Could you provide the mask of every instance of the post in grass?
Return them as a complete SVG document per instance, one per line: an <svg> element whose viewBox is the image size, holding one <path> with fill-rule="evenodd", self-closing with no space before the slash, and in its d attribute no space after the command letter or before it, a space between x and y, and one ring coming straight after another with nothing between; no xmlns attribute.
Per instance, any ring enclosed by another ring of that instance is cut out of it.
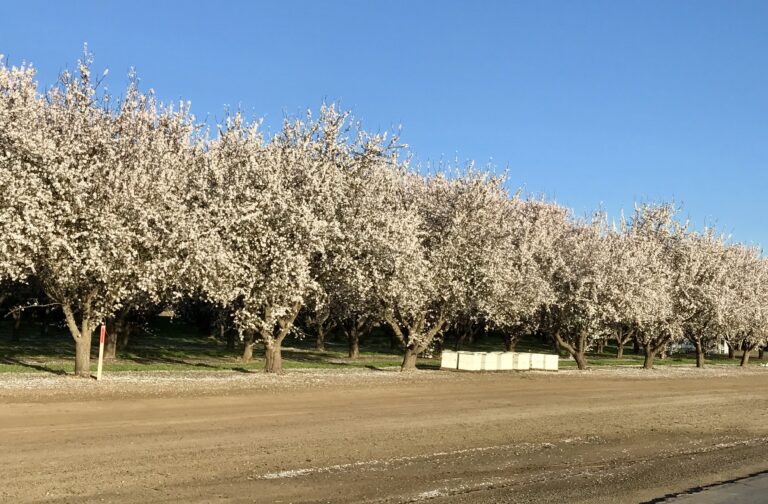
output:
<svg viewBox="0 0 768 504"><path fill-rule="evenodd" d="M105 338L106 328L104 323L102 321L100 328L99 351L97 370L96 379L100 381L102 374L103 361Z"/></svg>

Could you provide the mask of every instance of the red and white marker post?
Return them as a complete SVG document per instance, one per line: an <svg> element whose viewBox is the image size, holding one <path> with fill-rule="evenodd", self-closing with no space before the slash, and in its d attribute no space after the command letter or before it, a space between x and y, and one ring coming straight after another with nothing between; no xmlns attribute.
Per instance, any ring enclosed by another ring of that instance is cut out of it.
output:
<svg viewBox="0 0 768 504"><path fill-rule="evenodd" d="M102 374L102 370L104 350L106 328L104 323L102 323L100 329L99 349L99 353L96 379L100 381Z"/></svg>

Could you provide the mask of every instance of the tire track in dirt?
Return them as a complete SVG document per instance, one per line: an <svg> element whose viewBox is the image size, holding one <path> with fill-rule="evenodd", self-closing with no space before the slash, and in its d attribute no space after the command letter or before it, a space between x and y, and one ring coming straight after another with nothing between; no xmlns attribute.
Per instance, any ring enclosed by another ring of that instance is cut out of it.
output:
<svg viewBox="0 0 768 504"><path fill-rule="evenodd" d="M547 502L564 499L570 502L635 502L764 469L768 429L768 373L702 375L689 377L655 375L650 379L600 373L585 375L563 373L559 375L484 375L440 374L436 380L424 375L361 384L339 378L333 386L228 391L224 380L218 393L189 391L174 397L143 396L140 386L110 395L102 388L98 397L55 397L49 402L24 402L20 395L0 407L0 502L419 502Z"/></svg>

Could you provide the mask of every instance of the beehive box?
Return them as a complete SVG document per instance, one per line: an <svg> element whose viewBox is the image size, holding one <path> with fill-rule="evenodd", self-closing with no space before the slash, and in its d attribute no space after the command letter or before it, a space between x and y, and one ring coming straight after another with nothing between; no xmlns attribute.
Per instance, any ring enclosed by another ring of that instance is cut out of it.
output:
<svg viewBox="0 0 768 504"><path fill-rule="evenodd" d="M515 353L511 352L502 352L498 357L498 370L510 370L514 369L513 365Z"/></svg>
<svg viewBox="0 0 768 504"><path fill-rule="evenodd" d="M511 369L518 370L531 370L531 362L532 354L528 353L512 353L511 362Z"/></svg>
<svg viewBox="0 0 768 504"><path fill-rule="evenodd" d="M470 352L460 351L458 354L458 369L468 371L481 371L484 353L480 352Z"/></svg>
<svg viewBox="0 0 768 504"><path fill-rule="evenodd" d="M450 369L454 370L458 368L458 356L457 352L447 350L443 350L441 357L441 369Z"/></svg>
<svg viewBox="0 0 768 504"><path fill-rule="evenodd" d="M489 352L484 354L482 361L482 369L485 371L496 371L500 369L500 358L503 354L503 352Z"/></svg>
<svg viewBox="0 0 768 504"><path fill-rule="evenodd" d="M545 354L544 357L544 369L548 371L557 371L559 366L559 355Z"/></svg>
<svg viewBox="0 0 768 504"><path fill-rule="evenodd" d="M535 370L544 370L545 368L544 362L545 362L545 354L539 354L533 353L535 354L531 354L530 361L530 369Z"/></svg>

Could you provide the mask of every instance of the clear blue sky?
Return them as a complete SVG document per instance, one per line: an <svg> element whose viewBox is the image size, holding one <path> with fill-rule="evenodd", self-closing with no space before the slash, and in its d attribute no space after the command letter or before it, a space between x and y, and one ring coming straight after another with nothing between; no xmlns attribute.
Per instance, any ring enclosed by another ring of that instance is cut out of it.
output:
<svg viewBox="0 0 768 504"><path fill-rule="evenodd" d="M361 118L366 128L387 130L402 123L403 137L421 160L472 159L510 168L511 184L546 195L583 213L601 204L613 213L637 200L676 199L697 225L712 222L742 241L768 244L768 1L607 1L517 2L391 1L194 2L24 1L3 4L0 50L13 63L28 61L38 66L41 84L50 85L61 68L73 67L86 41L96 58L96 68L110 68L109 89L121 92L129 66L137 67L144 88L154 88L162 99L189 99L197 116L214 121L229 104L276 126L284 115L318 107L323 100L337 101Z"/></svg>

